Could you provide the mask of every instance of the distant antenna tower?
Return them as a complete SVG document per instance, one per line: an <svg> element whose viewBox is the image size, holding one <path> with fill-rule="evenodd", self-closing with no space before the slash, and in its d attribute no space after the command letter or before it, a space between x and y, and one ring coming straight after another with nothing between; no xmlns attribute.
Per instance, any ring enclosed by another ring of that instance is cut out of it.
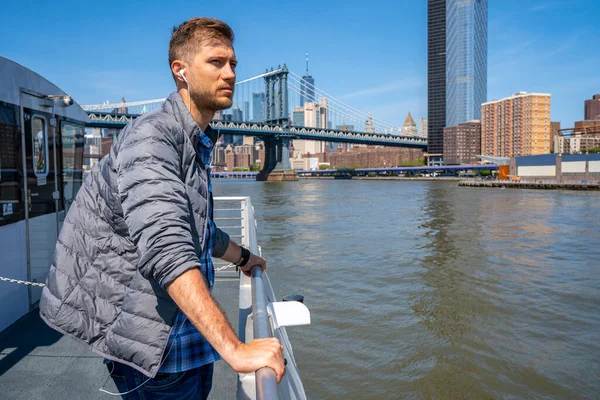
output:
<svg viewBox="0 0 600 400"><path fill-rule="evenodd" d="M309 76L308 65L309 60L308 59L308 53L306 53L306 76Z"/></svg>

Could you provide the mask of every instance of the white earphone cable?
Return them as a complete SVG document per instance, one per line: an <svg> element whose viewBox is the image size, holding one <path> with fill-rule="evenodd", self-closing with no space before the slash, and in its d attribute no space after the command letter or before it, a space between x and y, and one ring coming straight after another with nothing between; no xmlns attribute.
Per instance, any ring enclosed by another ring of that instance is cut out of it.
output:
<svg viewBox="0 0 600 400"><path fill-rule="evenodd" d="M104 388L108 382L111 376L114 371L114 361L112 361L113 365L111 366L113 367L109 373L106 379L102 385L99 389L99 391L114 396L119 396L123 395L128 394L138 389L147 383L152 378L150 377L142 383L136 387L128 391L120 393L116 393L110 392L105 389ZM172 341L171 345L163 359L163 361L166 360L172 349L175 341ZM188 317L184 318L179 327L177 332L179 333L184 324Z"/></svg>

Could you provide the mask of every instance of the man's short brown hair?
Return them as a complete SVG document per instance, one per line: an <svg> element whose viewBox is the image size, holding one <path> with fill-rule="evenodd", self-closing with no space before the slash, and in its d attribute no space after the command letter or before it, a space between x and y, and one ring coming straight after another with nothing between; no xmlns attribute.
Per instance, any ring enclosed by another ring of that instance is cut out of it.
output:
<svg viewBox="0 0 600 400"><path fill-rule="evenodd" d="M174 28L169 47L169 68L174 60L180 60L189 61L200 49L203 44L212 39L225 39L229 41L233 44L234 39L234 35L230 26L223 21L213 18L197 17L188 20Z"/></svg>

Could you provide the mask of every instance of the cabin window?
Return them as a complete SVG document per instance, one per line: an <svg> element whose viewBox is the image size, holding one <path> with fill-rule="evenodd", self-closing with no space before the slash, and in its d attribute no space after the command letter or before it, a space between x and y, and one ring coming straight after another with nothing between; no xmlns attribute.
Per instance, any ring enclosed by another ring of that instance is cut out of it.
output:
<svg viewBox="0 0 600 400"><path fill-rule="evenodd" d="M21 157L21 136L17 121L15 107L0 103L0 226L19 221L24 218L22 203L22 164L20 163Z"/></svg>
<svg viewBox="0 0 600 400"><path fill-rule="evenodd" d="M83 167L84 135L85 137L84 127L82 126L69 123L63 123L61 131L62 149L62 173L63 209L67 211L74 200L77 192L81 186L83 175Z"/></svg>
<svg viewBox="0 0 600 400"><path fill-rule="evenodd" d="M35 114L32 118L32 124L33 158L33 169L37 178L45 178L48 174L48 136L46 122L45 118Z"/></svg>

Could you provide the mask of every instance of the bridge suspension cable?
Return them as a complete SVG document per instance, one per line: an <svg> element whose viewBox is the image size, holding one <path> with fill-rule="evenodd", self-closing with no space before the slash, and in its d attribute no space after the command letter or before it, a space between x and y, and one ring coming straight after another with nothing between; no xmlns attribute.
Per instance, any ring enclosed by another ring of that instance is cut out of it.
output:
<svg viewBox="0 0 600 400"><path fill-rule="evenodd" d="M365 118L367 119L370 117L357 116L356 113L346 107L341 106L333 102L330 104L328 98L328 112L330 121L336 119L336 117L341 117L343 124L347 124L349 121L360 126L365 125ZM305 87L298 88L297 83L289 80L288 82L288 86L291 91L298 94L302 97L309 97L310 93L308 93ZM372 126L374 130L379 132L389 130L393 132L395 128L391 126L382 126L375 122Z"/></svg>
<svg viewBox="0 0 600 400"><path fill-rule="evenodd" d="M344 124L351 122L358 124L362 126L365 122L365 120L345 110L341 109L335 108L335 103L332 108L328 103L328 110L330 121L332 116L331 114L335 114L341 117ZM288 81L288 88L293 92L303 97L308 97L309 93L301 88L297 87L295 82Z"/></svg>
<svg viewBox="0 0 600 400"><path fill-rule="evenodd" d="M279 73L283 69L277 69L277 70L266 72L264 73L251 78L246 79L235 83L238 85L261 78Z"/></svg>
<svg viewBox="0 0 600 400"><path fill-rule="evenodd" d="M159 98L161 99L144 100L140 101L128 102L111 103L107 103L88 105L82 105L83 110L88 111L94 111L109 110L127 108L137 107L149 105L154 104L158 105L163 103L167 98ZM279 70L270 71L235 83L236 86L262 78L266 76L272 75L277 73L281 71L281 69L277 69Z"/></svg>
<svg viewBox="0 0 600 400"><path fill-rule="evenodd" d="M301 90L300 94L307 97L309 88L313 87L315 97L320 97L327 98L329 107L335 112L341 113L345 115L351 115L353 120L363 123L370 118L374 128L379 128L379 130L389 130L394 131L399 129L391 124L372 117L367 113L361 111L353 107L307 82L303 82L296 77L291 77L288 82L292 82L301 86ZM296 86L294 89L298 90Z"/></svg>
<svg viewBox="0 0 600 400"><path fill-rule="evenodd" d="M359 114L365 118L369 117L368 113L359 110L351 106L339 99L320 89L314 85L309 82L302 80L302 77L292 71L289 71L289 78L288 83L292 80L301 85L305 85L308 89L313 89L316 95L317 91L321 97L327 98L329 102L331 102L344 109L354 114ZM394 129L398 129L398 127L384 121L371 117L373 123L379 125L384 126L388 128Z"/></svg>

